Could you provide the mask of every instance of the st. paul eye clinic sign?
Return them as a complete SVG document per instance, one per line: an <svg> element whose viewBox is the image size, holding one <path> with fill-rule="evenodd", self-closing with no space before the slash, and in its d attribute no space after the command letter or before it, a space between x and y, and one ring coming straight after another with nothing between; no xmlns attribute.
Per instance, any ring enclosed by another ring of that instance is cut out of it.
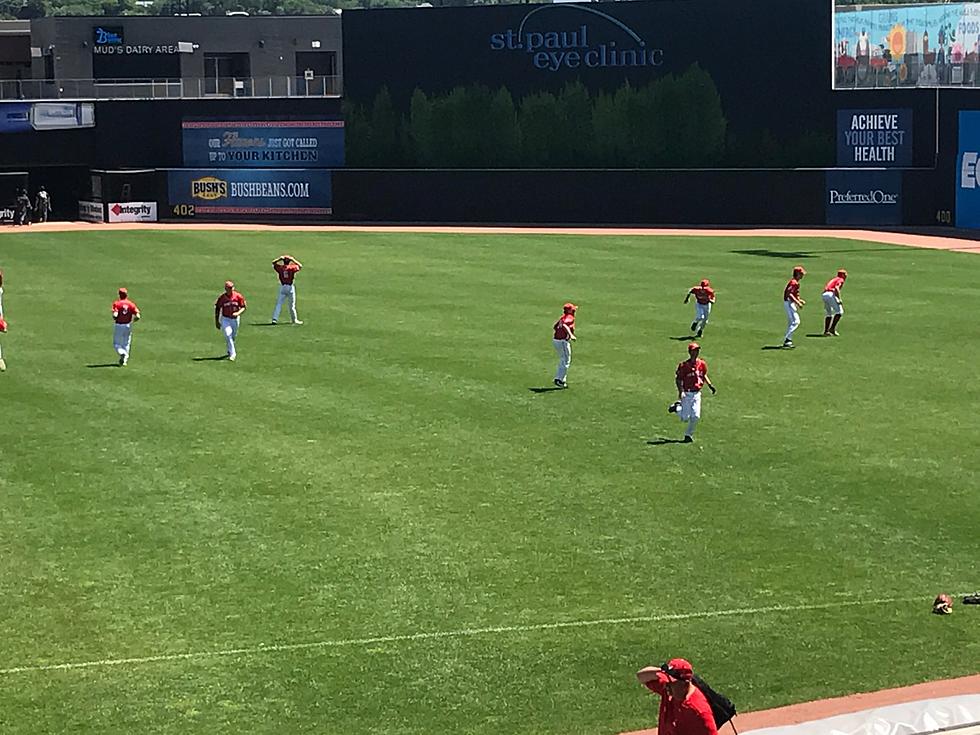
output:
<svg viewBox="0 0 980 735"><path fill-rule="evenodd" d="M893 109L889 110L839 110L837 117L837 165L847 167L871 167L884 168L910 166L913 160L912 113L911 109Z"/></svg>

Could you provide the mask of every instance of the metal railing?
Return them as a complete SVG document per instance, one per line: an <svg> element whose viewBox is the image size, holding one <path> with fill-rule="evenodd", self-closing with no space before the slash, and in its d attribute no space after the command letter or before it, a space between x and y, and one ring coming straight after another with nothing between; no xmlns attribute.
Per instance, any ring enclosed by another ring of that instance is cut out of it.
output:
<svg viewBox="0 0 980 735"><path fill-rule="evenodd" d="M975 54L940 57L932 53L927 55L919 54L909 54L895 60L878 57L861 57L839 56L835 59L834 84L835 89L867 89L929 87L980 87L980 62Z"/></svg>
<svg viewBox="0 0 980 735"><path fill-rule="evenodd" d="M0 100L121 99L195 99L217 97L340 97L342 90L341 76L271 76L267 77L226 77L135 79L118 79L0 80Z"/></svg>

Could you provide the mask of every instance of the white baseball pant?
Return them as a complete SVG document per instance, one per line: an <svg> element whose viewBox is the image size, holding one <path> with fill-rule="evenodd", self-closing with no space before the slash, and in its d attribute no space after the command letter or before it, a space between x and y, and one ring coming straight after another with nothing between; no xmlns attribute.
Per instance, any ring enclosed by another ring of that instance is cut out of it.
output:
<svg viewBox="0 0 980 735"><path fill-rule="evenodd" d="M706 325L708 321L712 305L710 302L706 304L702 304L698 302L695 302L695 321L698 325L698 329L703 329Z"/></svg>
<svg viewBox="0 0 980 735"><path fill-rule="evenodd" d="M685 391L681 397L681 405L677 412L678 418L688 424L685 434L689 437L693 435L695 427L701 416L701 391Z"/></svg>
<svg viewBox="0 0 980 735"><path fill-rule="evenodd" d="M833 291L827 291L822 294L822 297L825 308L826 316L831 317L837 315L843 315L844 312L842 304L838 300Z"/></svg>
<svg viewBox="0 0 980 735"><path fill-rule="evenodd" d="M114 324L113 343L114 348L117 354L128 360L130 352L132 332L132 323L118 323Z"/></svg>
<svg viewBox="0 0 980 735"><path fill-rule="evenodd" d="M785 300L784 305L787 317L787 328L784 341L791 341L794 332L800 324L800 318L797 305L793 301Z"/></svg>
<svg viewBox="0 0 980 735"><path fill-rule="evenodd" d="M220 326L226 340L227 349L227 353L230 358L235 358L237 354L235 344L235 339L237 335L240 321L238 317L229 317L221 316L220 321Z"/></svg>
<svg viewBox="0 0 980 735"><path fill-rule="evenodd" d="M4 288L0 287L0 317L4 316L3 315L3 302L2 304L3 289Z"/></svg>
<svg viewBox="0 0 980 735"><path fill-rule="evenodd" d="M566 378L567 372L571 362L571 341L567 340L553 339L553 343L559 359L556 372L555 379L564 382Z"/></svg>
<svg viewBox="0 0 980 735"><path fill-rule="evenodd" d="M281 284L274 311L272 317L272 321L277 321L279 317L284 301L288 300L291 319L293 323L298 321L296 306L296 300L295 285L291 284Z"/></svg>

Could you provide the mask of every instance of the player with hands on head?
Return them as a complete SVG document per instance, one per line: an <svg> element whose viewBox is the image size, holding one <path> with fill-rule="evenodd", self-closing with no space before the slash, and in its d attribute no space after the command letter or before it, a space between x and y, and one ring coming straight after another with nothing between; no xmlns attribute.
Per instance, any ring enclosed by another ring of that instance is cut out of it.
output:
<svg viewBox="0 0 980 735"><path fill-rule="evenodd" d="M554 334L553 339L553 344L558 356L558 364L553 384L560 388L567 388L567 374L571 361L571 342L576 340L575 331L575 316L578 307L573 302L564 303L562 316L553 325Z"/></svg>
<svg viewBox="0 0 980 735"><path fill-rule="evenodd" d="M784 289L784 307L787 317L787 328L782 347L789 349L794 347L792 336L800 323L799 310L807 303L799 297L800 282L807 273L802 266L796 266L793 270L792 278L788 282Z"/></svg>
<svg viewBox="0 0 980 735"><path fill-rule="evenodd" d="M228 360L235 361L237 356L235 343L240 323L239 317L244 313L247 307L246 301L243 295L235 290L235 284L230 280L225 282L225 291L218 298L215 303L215 328L222 331L226 340Z"/></svg>
<svg viewBox="0 0 980 735"><path fill-rule="evenodd" d="M273 267L277 274L280 282L280 287L271 321L272 324L277 324L283 303L288 300L292 324L303 325L302 321L298 318L296 306L296 294L294 280L296 275L303 267L301 263L290 255L284 253L272 262Z"/></svg>
<svg viewBox="0 0 980 735"><path fill-rule="evenodd" d="M111 309L114 322L113 345L116 352L119 357L119 367L126 366L129 360L132 336L132 327L135 322L140 320L141 316L139 309L135 303L128 298L128 291L124 286L118 289L118 299L113 302Z"/></svg>
<svg viewBox="0 0 980 735"><path fill-rule="evenodd" d="M697 330L694 336L700 338L708 321L712 307L715 301L715 291L711 288L709 279L703 279L698 286L692 287L688 292L684 300L685 305L689 302L691 296L695 296L695 318L691 325L691 331Z"/></svg>

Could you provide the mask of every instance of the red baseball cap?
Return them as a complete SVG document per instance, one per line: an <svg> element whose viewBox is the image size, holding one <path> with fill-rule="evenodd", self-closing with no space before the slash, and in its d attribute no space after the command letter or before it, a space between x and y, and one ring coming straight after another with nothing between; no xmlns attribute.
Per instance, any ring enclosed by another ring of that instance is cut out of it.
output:
<svg viewBox="0 0 980 735"><path fill-rule="evenodd" d="M126 287L120 287L118 290L119 295L122 296L126 296L128 295L128 291Z"/></svg>
<svg viewBox="0 0 980 735"><path fill-rule="evenodd" d="M679 680L691 681L693 678L693 668L689 661L681 658L675 658L668 661L667 666L670 672L665 672L672 681Z"/></svg>
<svg viewBox="0 0 980 735"><path fill-rule="evenodd" d="M847 271L844 269L840 269L836 272L838 276L846 278L847 276Z"/></svg>
<svg viewBox="0 0 980 735"><path fill-rule="evenodd" d="M0 332L6 332L7 330L7 324L5 320L1 317L0 318Z"/></svg>
<svg viewBox="0 0 980 735"><path fill-rule="evenodd" d="M805 275L806 271L803 266L799 265L794 267L793 272L794 275L800 274L801 275Z"/></svg>
<svg viewBox="0 0 980 735"><path fill-rule="evenodd" d="M573 303L569 302L563 305L563 309L565 312L576 311L578 306Z"/></svg>
<svg viewBox="0 0 980 735"><path fill-rule="evenodd" d="M225 282L225 288L234 288L234 282L230 280L229 280Z"/></svg>
<svg viewBox="0 0 980 735"><path fill-rule="evenodd" d="M707 287L711 284L710 283L708 279L705 279L701 280L700 285L703 287Z"/></svg>
<svg viewBox="0 0 980 735"><path fill-rule="evenodd" d="M688 345L688 350L689 352L693 351L700 350L700 346L698 342L693 342Z"/></svg>

